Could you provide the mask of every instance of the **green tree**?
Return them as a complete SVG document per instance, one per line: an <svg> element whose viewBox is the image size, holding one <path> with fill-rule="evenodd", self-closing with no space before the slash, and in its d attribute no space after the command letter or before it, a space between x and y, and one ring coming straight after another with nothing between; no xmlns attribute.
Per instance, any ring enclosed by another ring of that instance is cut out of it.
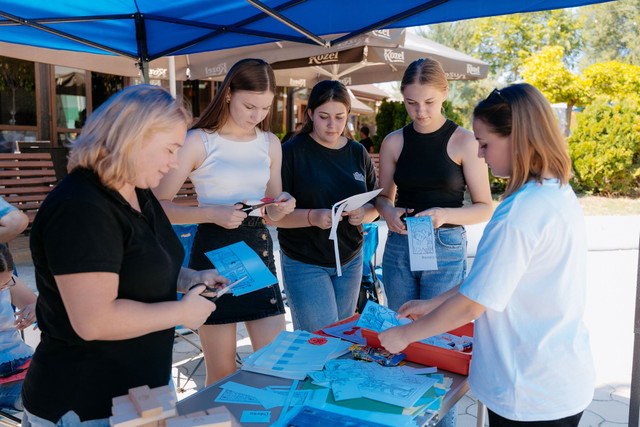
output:
<svg viewBox="0 0 640 427"><path fill-rule="evenodd" d="M12 102L10 110L11 118L9 124L16 125L16 115L17 111L16 100L16 94L19 89L23 89L29 92L33 91L35 86L35 76L34 63L18 59L0 56L0 91L6 91L11 93L12 98Z"/></svg>
<svg viewBox="0 0 640 427"><path fill-rule="evenodd" d="M581 35L583 19L575 14L571 9L556 10L482 18L475 21L472 41L477 47L471 54L489 63L492 73L501 75L509 82L518 80L523 62L533 53L539 51L542 47L552 45L562 46L564 50L563 60L570 66L575 64L583 47L583 41Z"/></svg>
<svg viewBox="0 0 640 427"><path fill-rule="evenodd" d="M625 64L615 61L610 61L606 62L593 64L583 71L583 76L587 92L591 98L603 96L609 99L619 99L627 96L631 96L640 94L640 66L636 65Z"/></svg>
<svg viewBox="0 0 640 427"><path fill-rule="evenodd" d="M614 60L630 64L640 65L640 21L640 0L619 0L617 1L583 7L578 9L578 13L583 17L586 30L584 34L585 45L583 62L587 65L599 62L604 62Z"/></svg>
<svg viewBox="0 0 640 427"><path fill-rule="evenodd" d="M574 165L575 179L582 190L601 194L637 196L640 185L640 100L636 97L629 97L613 102L604 98L597 99L578 116L576 129L568 141L569 151Z"/></svg>
<svg viewBox="0 0 640 427"><path fill-rule="evenodd" d="M537 87L552 104L562 102L567 104L565 116L565 123L564 136L570 136L571 114L575 106L583 106L588 102L589 98L584 80L581 76L571 72L562 60L564 56L564 49L560 46L547 46L525 60L521 72L523 78L529 83Z"/></svg>

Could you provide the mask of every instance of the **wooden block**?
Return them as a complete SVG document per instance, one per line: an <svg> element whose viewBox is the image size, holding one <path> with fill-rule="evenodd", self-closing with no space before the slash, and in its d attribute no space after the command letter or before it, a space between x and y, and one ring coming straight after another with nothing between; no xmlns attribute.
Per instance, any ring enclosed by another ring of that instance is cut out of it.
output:
<svg viewBox="0 0 640 427"><path fill-rule="evenodd" d="M162 405L155 395L147 385L129 389L128 395L137 409L140 416L144 418L159 416L163 411Z"/></svg>
<svg viewBox="0 0 640 427"><path fill-rule="evenodd" d="M163 407L163 411L158 415L144 418L140 417L137 413L133 414L125 414L115 415L109 418L110 424L113 427L137 427L149 425L156 426L158 422L170 417L174 417L177 413L175 406L166 404L170 407Z"/></svg>
<svg viewBox="0 0 640 427"><path fill-rule="evenodd" d="M139 417L139 415L135 406L129 399L125 402L119 403L113 406L112 407L112 415L116 415L127 414L131 413L134 414Z"/></svg>
<svg viewBox="0 0 640 427"><path fill-rule="evenodd" d="M226 418L223 419L228 419L229 423L228 425L232 427L241 427L241 425L238 421L228 409L224 406L220 406L211 408L206 411L208 415L222 415Z"/></svg>
<svg viewBox="0 0 640 427"><path fill-rule="evenodd" d="M112 398L112 406L115 406L121 404L132 403L132 402L128 395L121 395L123 396L119 396Z"/></svg>
<svg viewBox="0 0 640 427"><path fill-rule="evenodd" d="M135 413L128 413L111 416L109 419L110 426L115 427L135 427L141 425L141 419L136 411Z"/></svg>

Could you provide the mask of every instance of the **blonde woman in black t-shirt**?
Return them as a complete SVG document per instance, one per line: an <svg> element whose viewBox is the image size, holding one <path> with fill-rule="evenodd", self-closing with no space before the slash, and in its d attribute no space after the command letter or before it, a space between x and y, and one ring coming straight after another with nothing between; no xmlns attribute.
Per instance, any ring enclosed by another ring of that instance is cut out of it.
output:
<svg viewBox="0 0 640 427"><path fill-rule="evenodd" d="M202 282L215 286L230 282L211 270L197 271L181 268L184 251L160 204L151 191L167 171L177 167L177 152L183 144L190 115L167 91L157 86L140 85L124 89L98 108L89 119L71 150L67 175L52 191L41 206L33 224L30 241L38 292L36 311L42 339L35 352L22 389L26 425L78 425L89 420L91 426L108 426L113 397L127 394L128 389L144 385L158 387L170 383L174 326L199 327L217 306L199 294L205 290ZM186 293L178 302L177 291Z"/></svg>

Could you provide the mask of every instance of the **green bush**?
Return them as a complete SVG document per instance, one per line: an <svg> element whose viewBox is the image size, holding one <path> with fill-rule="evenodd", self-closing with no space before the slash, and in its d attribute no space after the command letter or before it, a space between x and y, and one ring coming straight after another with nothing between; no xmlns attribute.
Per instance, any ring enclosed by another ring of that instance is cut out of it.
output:
<svg viewBox="0 0 640 427"><path fill-rule="evenodd" d="M574 184L582 191L611 195L638 196L640 184L640 102L638 98L625 98L618 101L596 100L578 115L576 128L568 141L569 149L575 172Z"/></svg>
<svg viewBox="0 0 640 427"><path fill-rule="evenodd" d="M381 104L375 118L376 124L376 134L372 138L376 152L378 152L381 144L384 139L388 134L409 124L411 120L407 113L403 102L391 101L384 99ZM448 100L443 103L444 116L459 124L462 122L462 118L458 112L456 112L453 106Z"/></svg>

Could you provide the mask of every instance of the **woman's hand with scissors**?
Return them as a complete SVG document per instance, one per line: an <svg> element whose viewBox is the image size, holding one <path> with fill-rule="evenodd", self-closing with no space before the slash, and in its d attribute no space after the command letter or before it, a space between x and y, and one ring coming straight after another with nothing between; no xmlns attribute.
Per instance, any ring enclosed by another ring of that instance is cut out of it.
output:
<svg viewBox="0 0 640 427"><path fill-rule="evenodd" d="M281 192L278 196L268 207L265 207L267 213L269 217L272 221L279 221L287 215L294 211L296 204L295 198L286 192Z"/></svg>
<svg viewBox="0 0 640 427"><path fill-rule="evenodd" d="M243 210L242 204L236 204L234 205L219 205L205 208L210 210L210 216L212 222L224 228L231 229L236 229L242 224L243 220L247 217L248 213Z"/></svg>

